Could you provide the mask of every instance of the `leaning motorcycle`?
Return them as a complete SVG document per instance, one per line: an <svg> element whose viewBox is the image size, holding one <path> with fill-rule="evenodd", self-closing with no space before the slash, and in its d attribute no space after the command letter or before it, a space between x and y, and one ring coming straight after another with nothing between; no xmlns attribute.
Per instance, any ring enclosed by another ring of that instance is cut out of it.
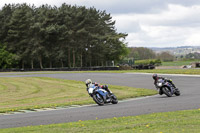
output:
<svg viewBox="0 0 200 133"><path fill-rule="evenodd" d="M156 89L161 89L158 91L161 91L166 95L169 97L170 97L174 94L177 96L181 95L180 94L180 92L178 88L174 88L172 84L168 82L163 79L160 79L156 82L158 83L156 83L158 88Z"/></svg>
<svg viewBox="0 0 200 133"><path fill-rule="evenodd" d="M118 103L118 99L117 98L112 92L110 93L109 93L105 90L98 86L92 85L90 87L89 85L88 92L88 93L98 105L102 106L103 105L106 103L118 104L116 103Z"/></svg>

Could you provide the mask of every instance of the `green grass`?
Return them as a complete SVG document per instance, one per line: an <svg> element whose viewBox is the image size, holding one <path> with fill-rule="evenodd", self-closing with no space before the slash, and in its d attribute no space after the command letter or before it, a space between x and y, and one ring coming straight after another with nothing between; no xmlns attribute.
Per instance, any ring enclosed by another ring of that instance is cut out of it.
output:
<svg viewBox="0 0 200 133"><path fill-rule="evenodd" d="M184 61L178 61L166 62L162 62L162 66L180 66L187 65L191 65L192 62L196 62L200 61L200 60L188 60Z"/></svg>
<svg viewBox="0 0 200 133"><path fill-rule="evenodd" d="M35 109L52 107L63 106L77 105L90 104L94 103L93 99L88 95L84 82L78 81L59 79L43 77L4 77L0 79L0 113L10 112L19 110L28 109ZM119 98L117 99L122 99L138 97L149 95L153 95L157 93L155 90L135 88L130 87L120 86L109 85L109 87L112 91Z"/></svg>
<svg viewBox="0 0 200 133"><path fill-rule="evenodd" d="M94 71L72 71L74 72L68 71L58 71L60 72L56 71L57 72L53 71L37 73L21 73L19 72L14 74L12 73L3 73L0 75L33 75L38 74L36 75L43 74L50 74L67 73L154 73L171 74L187 74L196 75L200 75L200 69L154 69L150 70L110 70Z"/></svg>
<svg viewBox="0 0 200 133"><path fill-rule="evenodd" d="M1 133L24 133L22 132L31 133L45 133L43 132L53 133L57 132L62 133L75 133L79 132L84 133L97 133L106 132L113 133L111 132L130 133L184 133L199 133L200 131L200 109L196 110L178 111L174 112L156 113L145 115L135 116L123 117L104 119L99 120L97 117L96 120L81 121L80 119L78 122L63 123L61 124L42 125L38 126L32 126L15 128L3 129L0 130Z"/></svg>

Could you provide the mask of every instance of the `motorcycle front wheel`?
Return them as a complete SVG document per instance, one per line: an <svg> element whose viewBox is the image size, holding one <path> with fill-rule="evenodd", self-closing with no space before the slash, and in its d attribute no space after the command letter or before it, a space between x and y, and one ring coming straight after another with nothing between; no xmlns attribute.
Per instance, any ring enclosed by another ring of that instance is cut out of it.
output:
<svg viewBox="0 0 200 133"><path fill-rule="evenodd" d="M104 105L104 100L102 96L98 93L97 93L93 95L93 99L97 104L101 106Z"/></svg>
<svg viewBox="0 0 200 133"><path fill-rule="evenodd" d="M168 87L163 87L162 89L163 93L169 97L172 97L171 89Z"/></svg>
<svg viewBox="0 0 200 133"><path fill-rule="evenodd" d="M177 96L180 96L180 92L178 88L176 88L175 91L175 93L173 93Z"/></svg>
<svg viewBox="0 0 200 133"><path fill-rule="evenodd" d="M118 102L118 101L117 97L113 94L111 96L112 100L111 103L113 104L117 104Z"/></svg>

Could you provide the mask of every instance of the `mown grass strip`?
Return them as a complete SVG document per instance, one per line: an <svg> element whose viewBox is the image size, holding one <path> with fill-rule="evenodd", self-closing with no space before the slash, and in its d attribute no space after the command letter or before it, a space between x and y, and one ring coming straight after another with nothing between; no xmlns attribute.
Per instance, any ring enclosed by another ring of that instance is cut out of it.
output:
<svg viewBox="0 0 200 133"><path fill-rule="evenodd" d="M136 70L126 71L128 72L132 72L135 73L133 72L140 73L153 73L168 74L179 74L194 75L200 75L200 69L155 69L151 70Z"/></svg>
<svg viewBox="0 0 200 133"><path fill-rule="evenodd" d="M185 60L181 61L172 61L166 62L162 62L162 66L180 66L187 65L191 65L191 63L195 62L199 62L200 60Z"/></svg>
<svg viewBox="0 0 200 133"><path fill-rule="evenodd" d="M71 73L152 73L169 74L184 74L188 75L186 74L193 75L200 75L200 69L196 68L197 69L160 69L144 70L107 70L91 71L72 71L74 72L68 71L56 71L40 72L41 73L35 72L30 72L32 73L27 72L21 73L22 72L10 73L11 72L5 73L1 73L2 76L17 75L34 75L38 74L36 75L43 74L54 74Z"/></svg>
<svg viewBox="0 0 200 133"><path fill-rule="evenodd" d="M164 133L199 133L200 131L200 109L196 110L178 111L174 112L156 113L145 115L136 116L122 117L116 117L108 119L102 119L100 120L97 118L94 120L83 121L79 120L78 122L74 122L59 124L44 125L36 126L31 126L15 128L4 129L0 130L1 133L19 133L23 132L30 133L42 133L44 132L53 133L57 132L62 133L75 133L79 132L84 133L95 133L106 132L113 133L111 132L130 133Z"/></svg>
<svg viewBox="0 0 200 133"><path fill-rule="evenodd" d="M0 79L0 113L11 112L19 110L28 110L44 108L51 108L63 106L78 105L89 104L93 104L94 102L87 92L84 82L78 81L59 79L43 77L5 77ZM109 85L109 89L110 88L114 94L115 93L119 100L122 99L138 97L150 95L153 95L157 93L155 90L136 88L129 87L123 86L119 86Z"/></svg>

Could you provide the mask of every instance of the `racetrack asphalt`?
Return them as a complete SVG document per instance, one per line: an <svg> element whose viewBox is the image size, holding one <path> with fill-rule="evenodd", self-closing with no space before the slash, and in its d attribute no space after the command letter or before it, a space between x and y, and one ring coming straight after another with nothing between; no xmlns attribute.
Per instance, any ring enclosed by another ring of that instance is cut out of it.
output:
<svg viewBox="0 0 200 133"><path fill-rule="evenodd" d="M0 115L0 128L20 127L34 125L43 125L59 123L72 122L82 120L95 120L96 118L100 119L117 117L126 116L134 116L144 114L148 114L156 112L166 112L170 111L183 110L196 109L200 108L200 76L194 76L172 75L163 75L166 77L172 79L175 84L180 90L181 96L166 97L165 95L158 95L140 98L138 98L122 101L115 105L109 104L102 106L95 105L90 105L79 107L74 107L55 110L44 111L38 112L25 113L10 115ZM96 82L106 84L118 85L123 86L128 86L140 88L155 89L152 78L152 74L146 74L124 73L71 73L49 74L39 74L29 75L29 73L22 73L25 75L17 75L9 73L10 74L0 74L0 77L49 77L65 79L84 81L89 78Z"/></svg>

